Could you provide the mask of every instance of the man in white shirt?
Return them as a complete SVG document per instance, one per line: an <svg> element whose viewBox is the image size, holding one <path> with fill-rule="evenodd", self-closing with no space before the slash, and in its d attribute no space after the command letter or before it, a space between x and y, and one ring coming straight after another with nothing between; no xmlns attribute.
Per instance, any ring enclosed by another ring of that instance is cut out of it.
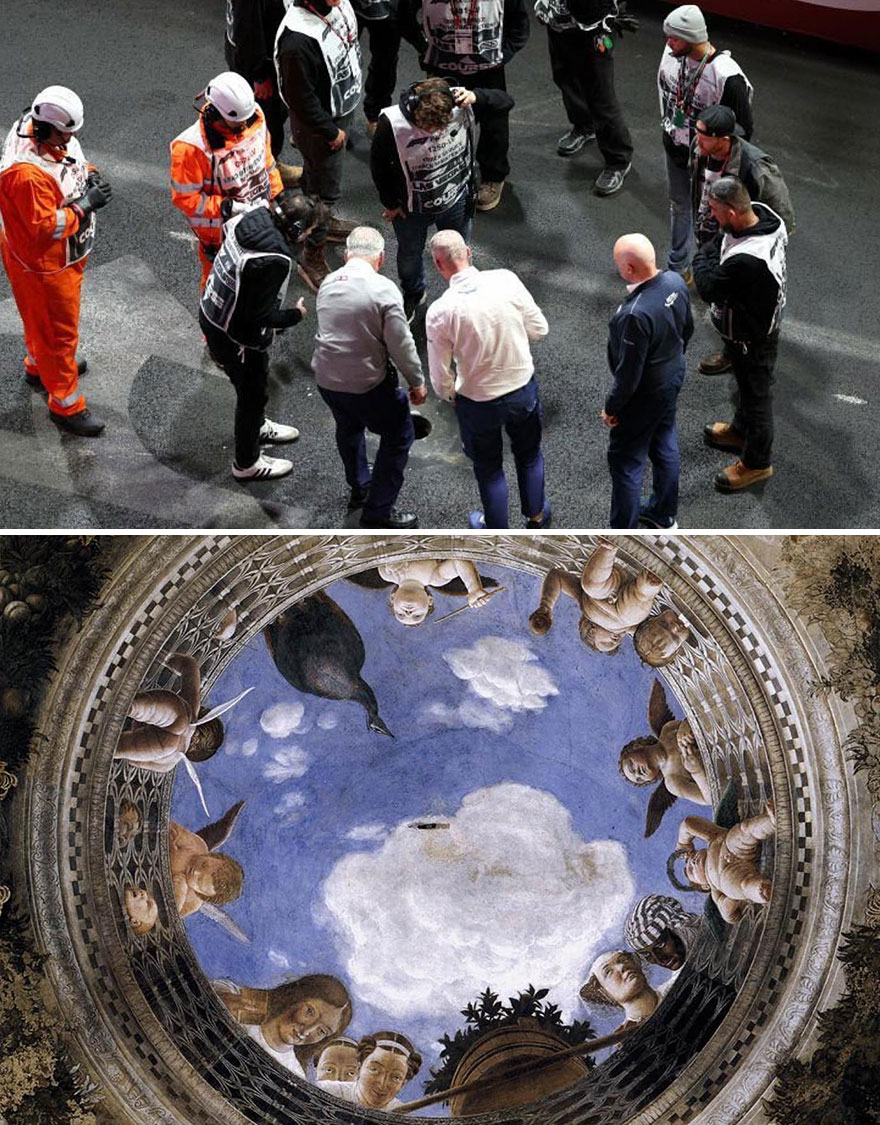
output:
<svg viewBox="0 0 880 1125"><path fill-rule="evenodd" d="M362 507L360 527L400 530L417 526L417 516L394 508L402 484L409 451L415 434L409 406L422 404L428 396L419 358L404 311L402 295L393 282L378 273L385 259L383 236L371 227L357 227L346 240L346 265L328 275L320 287L317 302L318 331L312 364L319 392L333 413L336 425L336 441L350 491L349 511ZM365 436L367 428L381 438L371 474L367 462ZM398 387L398 371L408 383L408 396Z"/></svg>
<svg viewBox="0 0 880 1125"><path fill-rule="evenodd" d="M529 342L547 335L548 323L525 286L510 270L478 271L471 263L471 251L457 231L439 230L430 241L433 259L438 272L450 283L447 292L430 306L426 318L430 379L439 398L454 403L465 453L473 463L484 511L470 513L468 521L471 528L508 528L508 488L503 469L503 429L509 436L517 470L521 507L528 530L549 527L551 512L544 490L544 465L541 449L542 415Z"/></svg>

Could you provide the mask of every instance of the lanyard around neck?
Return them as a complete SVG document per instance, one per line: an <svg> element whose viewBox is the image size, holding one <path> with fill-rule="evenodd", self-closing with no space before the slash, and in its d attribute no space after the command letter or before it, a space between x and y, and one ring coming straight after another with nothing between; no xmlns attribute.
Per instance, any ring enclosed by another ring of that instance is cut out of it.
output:
<svg viewBox="0 0 880 1125"><path fill-rule="evenodd" d="M683 58L680 65L677 98L677 105L688 113L693 105L693 97L705 68L714 56L716 52L709 46L689 80L685 83L685 75L687 68L687 57Z"/></svg>
<svg viewBox="0 0 880 1125"><path fill-rule="evenodd" d="M345 13L340 9L338 10L345 28L346 34L343 36L333 22L315 9L306 0L302 6L322 21L336 36L348 51L356 40L356 36L352 31L348 23Z"/></svg>

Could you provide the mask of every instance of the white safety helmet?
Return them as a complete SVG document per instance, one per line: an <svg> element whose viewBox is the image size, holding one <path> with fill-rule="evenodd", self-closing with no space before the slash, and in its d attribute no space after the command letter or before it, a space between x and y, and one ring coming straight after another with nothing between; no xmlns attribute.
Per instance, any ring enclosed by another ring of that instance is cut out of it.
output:
<svg viewBox="0 0 880 1125"><path fill-rule="evenodd" d="M204 100L212 105L226 121L232 124L240 124L245 122L255 113L256 103L252 85L241 75L234 72L223 72L211 80L206 87L203 94Z"/></svg>
<svg viewBox="0 0 880 1125"><path fill-rule="evenodd" d="M42 90L34 99L31 109L31 117L35 120L49 124L64 132L77 133L83 123L83 104L78 95L68 87L53 85Z"/></svg>

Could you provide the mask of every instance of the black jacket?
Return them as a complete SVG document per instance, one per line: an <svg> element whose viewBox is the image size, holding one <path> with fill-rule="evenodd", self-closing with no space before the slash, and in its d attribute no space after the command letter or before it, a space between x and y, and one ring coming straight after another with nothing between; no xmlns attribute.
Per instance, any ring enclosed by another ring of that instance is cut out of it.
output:
<svg viewBox="0 0 880 1125"><path fill-rule="evenodd" d="M272 330L280 330L297 324L303 317L297 308L282 309L279 294L289 272L293 252L276 225L268 207L258 207L245 213L235 228L237 240L242 249L284 255L287 265L275 259L257 259L246 263L241 278L238 299L227 333L231 338L248 347L267 348L272 341Z"/></svg>
<svg viewBox="0 0 880 1125"><path fill-rule="evenodd" d="M380 115L376 132L373 138L370 155L370 169L373 180L383 206L388 209L400 208L407 209L408 193L406 179L399 157L391 124L386 115ZM476 100L471 108L478 124L488 112L509 112L515 104L512 96L505 91L474 89ZM473 191L476 185L476 162L472 160L471 185ZM402 93L399 105L406 116L403 106L404 97Z"/></svg>
<svg viewBox="0 0 880 1125"><path fill-rule="evenodd" d="M318 41L310 36L287 29L279 40L278 67L281 84L280 93L291 114L299 125L330 141L334 140L339 131L332 114L331 89L330 77ZM319 12L326 14L330 9L318 0L311 5Z"/></svg>
<svg viewBox="0 0 880 1125"><path fill-rule="evenodd" d="M764 203L778 213L785 223L788 235L796 229L792 203L787 186L777 165L771 157L757 146L736 136L732 138L731 151L723 170L724 174L736 176L743 182L752 200ZM698 215L702 200L705 172L710 159L700 154L695 138L692 146L690 163L692 207L694 218ZM698 236L702 242L712 235L712 226L717 230L717 223L704 226L704 232L698 232Z"/></svg>
<svg viewBox="0 0 880 1125"><path fill-rule="evenodd" d="M274 44L276 34L285 13L284 0L227 0L226 60L231 69L241 74L252 83L274 78Z"/></svg>
<svg viewBox="0 0 880 1125"><path fill-rule="evenodd" d="M506 65L518 51L526 45L530 32L530 18L526 0L505 0L502 30L502 65ZM422 60L428 47L422 20L422 0L398 0L398 20L402 36L415 48Z"/></svg>
<svg viewBox="0 0 880 1125"><path fill-rule="evenodd" d="M726 339L747 343L764 341L769 334L779 300L779 284L762 259L747 253L732 254L722 264L720 260L722 239L720 235L699 249L693 261L694 280L701 297L716 306L713 312L713 323ZM759 223L735 236L743 238L758 234L767 234L778 230L781 220L759 203L752 206L759 219Z"/></svg>

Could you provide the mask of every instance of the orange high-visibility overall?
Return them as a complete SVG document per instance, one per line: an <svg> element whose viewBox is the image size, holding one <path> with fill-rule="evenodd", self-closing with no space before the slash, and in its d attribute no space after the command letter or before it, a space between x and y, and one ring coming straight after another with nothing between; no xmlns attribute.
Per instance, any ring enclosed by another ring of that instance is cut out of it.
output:
<svg viewBox="0 0 880 1125"><path fill-rule="evenodd" d="M216 148L211 147L202 117L171 143L171 195L173 204L183 213L198 241L197 250L202 269L201 290L205 286L214 258L222 243L221 203L227 198L245 203L274 198L283 187L271 148L271 142L262 112L258 107L250 124L241 133L224 136L225 144Z"/></svg>
<svg viewBox="0 0 880 1125"><path fill-rule="evenodd" d="M0 237L0 251L22 321L27 352L26 370L39 376L47 391L50 411L61 416L80 413L87 406L78 386L76 354L79 331L80 298L83 273L94 235L94 215L83 222L68 204L84 193L89 169L76 138L71 137L65 151L38 144L30 134L31 120L26 116L14 125L6 140L0 160L0 212L3 227Z"/></svg>

